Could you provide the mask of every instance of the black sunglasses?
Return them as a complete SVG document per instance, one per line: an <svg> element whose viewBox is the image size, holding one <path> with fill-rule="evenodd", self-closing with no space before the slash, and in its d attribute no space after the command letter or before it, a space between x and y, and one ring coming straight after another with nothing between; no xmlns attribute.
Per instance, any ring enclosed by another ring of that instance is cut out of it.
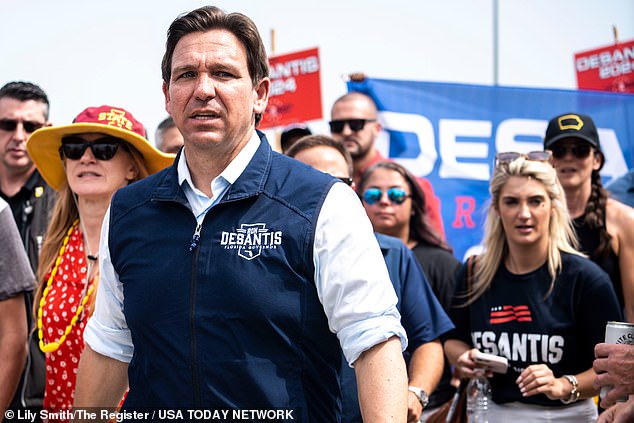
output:
<svg viewBox="0 0 634 423"><path fill-rule="evenodd" d="M90 148L95 159L103 161L111 160L115 155L122 142L119 138L108 136L103 137L93 141L87 141L80 137L76 136L68 136L62 138L61 144L59 151L61 158L65 157L71 160L79 160L84 154L87 148Z"/></svg>
<svg viewBox="0 0 634 423"><path fill-rule="evenodd" d="M403 189L394 187L396 188L389 188L387 191L387 196L390 201L395 204L399 205L405 202L410 195L406 193ZM375 204L381 200L383 196L383 192L378 188L368 188L363 194L363 201L370 205Z"/></svg>
<svg viewBox="0 0 634 423"><path fill-rule="evenodd" d="M533 151L525 154L516 152L501 152L496 154L496 166L505 163L509 163L521 157L523 157L531 161L550 162L552 155L551 151L545 150L547 151Z"/></svg>
<svg viewBox="0 0 634 423"><path fill-rule="evenodd" d="M340 134L344 129L346 124L348 125L351 131L356 132L360 131L364 128L366 123L376 121L376 119L345 119L341 120L334 120L329 122L330 129L331 133Z"/></svg>
<svg viewBox="0 0 634 423"><path fill-rule="evenodd" d="M585 159L590 155L592 148L590 144L583 142L585 143L573 144L557 144L553 145L550 149L552 151L553 157L557 159L561 159L565 157L569 152L575 157L579 159Z"/></svg>
<svg viewBox="0 0 634 423"><path fill-rule="evenodd" d="M0 129L6 131L15 131L19 122L21 122L24 129L26 133L32 133L38 129L42 128L44 125L44 123L35 122L31 121L22 121L10 119L0 119Z"/></svg>

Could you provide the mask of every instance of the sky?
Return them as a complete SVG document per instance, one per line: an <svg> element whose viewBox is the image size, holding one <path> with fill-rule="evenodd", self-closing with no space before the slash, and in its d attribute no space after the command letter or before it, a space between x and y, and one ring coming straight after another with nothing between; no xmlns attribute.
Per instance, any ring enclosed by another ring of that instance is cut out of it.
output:
<svg viewBox="0 0 634 423"><path fill-rule="evenodd" d="M335 99L346 92L344 77L353 72L363 72L369 76L379 78L488 85L494 85L494 0L395 0L391 1L367 0L274 0L260 1L234 0L211 3L229 12L241 12L252 18L258 27L269 54L283 54L315 47L320 48L323 120L308 122L314 132L326 132L330 107ZM176 16L208 3L188 0L111 0L104 2L89 0L1 0L0 11L3 21L0 27L0 85L16 80L31 81L41 86L50 98L52 124L69 124L83 108L105 104L126 108L146 126L153 142L156 126L166 116L160 69L167 29ZM634 40L634 0L498 0L497 50L498 54L498 86L575 89L574 53L614 43L613 25L617 28L619 41Z"/></svg>

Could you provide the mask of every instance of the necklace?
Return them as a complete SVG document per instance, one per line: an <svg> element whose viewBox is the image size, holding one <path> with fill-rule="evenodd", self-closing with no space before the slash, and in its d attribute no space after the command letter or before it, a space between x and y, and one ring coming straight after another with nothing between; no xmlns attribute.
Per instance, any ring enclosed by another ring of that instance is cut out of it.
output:
<svg viewBox="0 0 634 423"><path fill-rule="evenodd" d="M86 287L82 295L82 298L75 314L66 328L63 334L58 341L44 344L43 340L42 319L43 309L46 298L51 288L53 280L56 274L72 233L79 223L79 218L73 222L66 235L63 241L59 254L56 260L39 303L37 318L37 322L39 342L39 348L45 353L55 352L64 342L67 336L77 322L86 304L94 289L94 283L87 290L89 282L88 279L90 276L92 266L89 266L86 277ZM90 259L91 262L95 260Z"/></svg>

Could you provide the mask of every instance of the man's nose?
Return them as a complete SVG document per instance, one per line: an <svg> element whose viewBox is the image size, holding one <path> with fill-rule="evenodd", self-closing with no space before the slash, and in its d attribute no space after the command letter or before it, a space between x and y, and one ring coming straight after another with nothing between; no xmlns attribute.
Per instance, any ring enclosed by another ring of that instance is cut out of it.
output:
<svg viewBox="0 0 634 423"><path fill-rule="evenodd" d="M215 87L215 83L213 79L207 75L200 75L197 81L196 92L196 98L202 101L207 101L214 98L216 96Z"/></svg>
<svg viewBox="0 0 634 423"><path fill-rule="evenodd" d="M30 134L26 130L23 123L24 122L18 121L15 129L13 134L13 138L17 141L22 142L27 140Z"/></svg>
<svg viewBox="0 0 634 423"><path fill-rule="evenodd" d="M351 135L356 132L352 130L349 123L348 122L344 122L342 131L342 135L347 136Z"/></svg>

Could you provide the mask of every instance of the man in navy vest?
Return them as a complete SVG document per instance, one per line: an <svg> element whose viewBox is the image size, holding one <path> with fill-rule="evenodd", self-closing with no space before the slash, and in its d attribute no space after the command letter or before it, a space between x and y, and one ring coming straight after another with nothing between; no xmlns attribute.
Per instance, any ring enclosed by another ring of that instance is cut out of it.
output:
<svg viewBox="0 0 634 423"><path fill-rule="evenodd" d="M354 192L342 182L272 151L265 137L255 129L267 104L270 87L265 49L253 22L246 16L206 6L177 18L170 27L162 69L167 110L184 136L184 144L172 167L121 190L114 197L104 224L100 254L100 279L95 311L85 330L86 349L80 363L74 407L116 406L129 382L129 390L121 412L163 409L208 409L227 419L284 420L319 422L340 422L341 394L337 376L342 351L357 375L361 408L365 422L405 421L407 406L407 378L401 352L408 345L396 305L397 300L370 223ZM160 413L142 417L159 419Z"/></svg>

